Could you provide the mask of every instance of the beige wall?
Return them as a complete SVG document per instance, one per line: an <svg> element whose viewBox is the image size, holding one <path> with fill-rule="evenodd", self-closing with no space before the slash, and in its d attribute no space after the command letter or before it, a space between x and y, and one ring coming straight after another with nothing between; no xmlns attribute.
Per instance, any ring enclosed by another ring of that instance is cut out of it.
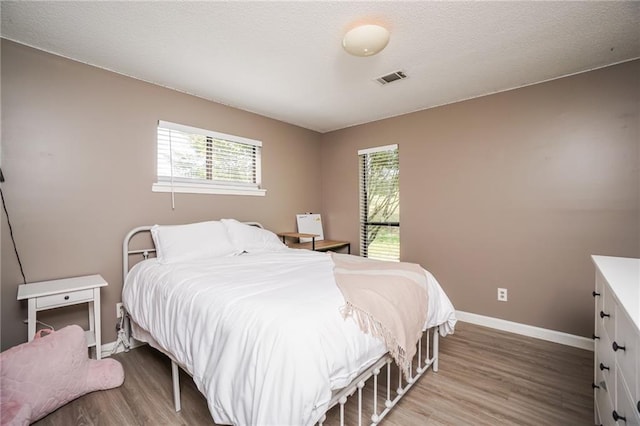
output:
<svg viewBox="0 0 640 426"><path fill-rule="evenodd" d="M295 212L320 210L319 134L314 132L88 66L2 40L2 169L7 180L2 185L27 280L34 281L96 273L102 274L110 284L102 293L103 343L115 340L115 303L121 300L121 240L131 228L144 224L168 224L231 217L241 220L257 220L273 231L295 230ZM176 210L171 211L170 194L150 192L155 176L156 125L159 119L181 123L260 140L263 144L263 183L267 191L266 197L176 194ZM26 305L16 301L17 287L21 280L3 212L2 226L1 287L2 349L26 340ZM66 308L41 317L56 324L71 320L85 322L83 309Z"/></svg>
<svg viewBox="0 0 640 426"><path fill-rule="evenodd" d="M400 146L402 259L421 263L436 275L458 309L585 336L591 335L593 271L589 258L590 253L640 257L639 61L525 88L320 135L311 131L87 66L2 40L2 168L8 181L2 185L28 281L100 273L111 283L103 293L103 342L114 340L115 304L121 299L121 238L135 225L159 223L180 223L225 217L259 221L274 231L295 229L295 212L322 211L326 236L350 240L356 253L358 237L357 149L397 142ZM176 211L171 211L169 194L150 192L155 178L155 129L158 118L263 140L263 180L267 197L247 197L176 194ZM26 306L15 300L20 277L3 212L1 239L1 340L3 349L26 339ZM82 309L70 308L43 315L43 319L57 324L85 321ZM496 287L509 288L509 303L496 302Z"/></svg>
<svg viewBox="0 0 640 426"><path fill-rule="evenodd" d="M330 236L358 241L358 200L357 149L399 143L400 156L401 230L401 259L419 263L434 273L459 310L590 337L593 327L593 301L590 293L594 285L594 270L589 254L640 257L640 157L639 140L640 60L554 81L333 132L322 136L322 158L323 220ZM497 287L508 288L509 302L496 302Z"/></svg>

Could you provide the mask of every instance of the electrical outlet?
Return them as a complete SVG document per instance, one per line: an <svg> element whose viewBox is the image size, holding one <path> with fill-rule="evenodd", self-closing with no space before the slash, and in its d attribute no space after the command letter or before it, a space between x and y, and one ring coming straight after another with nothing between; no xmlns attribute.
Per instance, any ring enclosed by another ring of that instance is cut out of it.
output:
<svg viewBox="0 0 640 426"><path fill-rule="evenodd" d="M505 288L498 288L497 291L497 300L500 301L505 301L505 303L508 299L507 294L507 289Z"/></svg>
<svg viewBox="0 0 640 426"><path fill-rule="evenodd" d="M116 318L121 318L123 313L123 305L121 302L116 304Z"/></svg>

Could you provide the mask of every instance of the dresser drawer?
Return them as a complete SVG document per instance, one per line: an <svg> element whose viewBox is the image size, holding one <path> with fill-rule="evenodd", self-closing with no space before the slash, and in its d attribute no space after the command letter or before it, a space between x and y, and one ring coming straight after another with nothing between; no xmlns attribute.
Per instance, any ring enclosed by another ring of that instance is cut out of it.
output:
<svg viewBox="0 0 640 426"><path fill-rule="evenodd" d="M596 279L595 290L593 294L595 299L596 313L598 313L602 310L603 306L603 302L605 294L604 293L606 290L606 282L600 271L596 270Z"/></svg>
<svg viewBox="0 0 640 426"><path fill-rule="evenodd" d="M595 290L593 291L595 311L595 326L594 335L599 337L602 335L604 328L603 319L599 316L600 312L604 310L604 300L605 296L606 286L602 281L603 279L599 271L597 271L596 282Z"/></svg>
<svg viewBox="0 0 640 426"><path fill-rule="evenodd" d="M624 347L624 350L620 348L615 353L615 358L621 373L625 380L631 393L632 397L636 397L635 393L638 386L637 381L637 363L640 356L639 347L638 336L634 326L626 315L621 311L616 318L616 336L614 343L620 347Z"/></svg>
<svg viewBox="0 0 640 426"><path fill-rule="evenodd" d="M601 344L602 340L606 338L608 342L609 341L610 341L609 337L604 327L603 321L599 319L601 318L597 318L596 323L596 328L594 332L594 336L597 337L594 341L597 346L600 342L600 347L604 344ZM609 345L607 349L611 349L611 345Z"/></svg>
<svg viewBox="0 0 640 426"><path fill-rule="evenodd" d="M625 421L619 419L618 423L627 426L640 426L640 416L633 401L624 379L620 374L619 369L617 375L616 398L617 402L615 408L616 413L626 419Z"/></svg>
<svg viewBox="0 0 640 426"><path fill-rule="evenodd" d="M616 424L612 417L613 407L611 397L611 395L605 390L601 388L596 390L596 401L595 401L599 418L600 424L607 426L615 425Z"/></svg>
<svg viewBox="0 0 640 426"><path fill-rule="evenodd" d="M88 289L86 290L80 290L66 293L62 293L46 296L36 298L36 309L52 307L60 305L60 306L91 301L93 300L94 294L94 289Z"/></svg>
<svg viewBox="0 0 640 426"><path fill-rule="evenodd" d="M617 311L616 313L617 304L614 298L609 289L606 289L603 293L603 308L598 314L602 321L603 326L610 339L614 340L615 334L615 330Z"/></svg>
<svg viewBox="0 0 640 426"><path fill-rule="evenodd" d="M606 381L612 393L615 385L615 355L612 349L611 342L605 334L596 342L596 366L595 366L597 375L596 377ZM600 367L601 363L603 368Z"/></svg>
<svg viewBox="0 0 640 426"><path fill-rule="evenodd" d="M638 358L636 364L637 368L636 373L636 388L635 399L634 399L636 406L636 410L639 416L640 414L640 358Z"/></svg>

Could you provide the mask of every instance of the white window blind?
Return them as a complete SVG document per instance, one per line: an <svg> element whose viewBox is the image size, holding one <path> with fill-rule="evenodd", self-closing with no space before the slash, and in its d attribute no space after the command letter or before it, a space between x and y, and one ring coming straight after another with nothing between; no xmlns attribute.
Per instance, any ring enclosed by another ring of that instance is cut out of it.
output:
<svg viewBox="0 0 640 426"><path fill-rule="evenodd" d="M398 145L387 145L358 151L359 156L360 194L360 220L361 224L360 239L360 252L361 256L382 260L399 261L400 257L399 160Z"/></svg>
<svg viewBox="0 0 640 426"><path fill-rule="evenodd" d="M163 121L159 121L157 129L157 182L154 186L153 191L236 194L251 195L264 195L265 191L261 187L261 141Z"/></svg>

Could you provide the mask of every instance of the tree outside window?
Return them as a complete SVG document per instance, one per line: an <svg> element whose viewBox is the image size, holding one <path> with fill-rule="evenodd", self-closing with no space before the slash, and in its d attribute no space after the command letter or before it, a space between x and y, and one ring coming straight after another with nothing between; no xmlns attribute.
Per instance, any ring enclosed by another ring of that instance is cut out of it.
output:
<svg viewBox="0 0 640 426"><path fill-rule="evenodd" d="M399 261L400 255L400 243L399 174L399 158L397 145L387 146L360 151L360 205L361 227L361 255L370 258Z"/></svg>

